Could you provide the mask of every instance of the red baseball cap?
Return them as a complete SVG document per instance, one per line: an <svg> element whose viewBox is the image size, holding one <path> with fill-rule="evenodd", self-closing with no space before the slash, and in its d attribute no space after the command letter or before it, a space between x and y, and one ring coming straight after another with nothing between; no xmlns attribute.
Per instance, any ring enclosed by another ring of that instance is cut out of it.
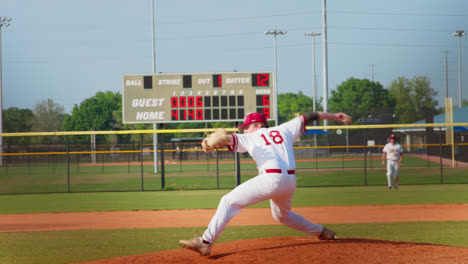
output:
<svg viewBox="0 0 468 264"><path fill-rule="evenodd" d="M254 112L256 113L251 113L246 116L245 119L244 124L238 126L239 130L241 131L250 124L258 122L267 123L267 119L266 116L260 113Z"/></svg>
<svg viewBox="0 0 468 264"><path fill-rule="evenodd" d="M390 139L397 139L397 137L393 134L391 134L390 137Z"/></svg>

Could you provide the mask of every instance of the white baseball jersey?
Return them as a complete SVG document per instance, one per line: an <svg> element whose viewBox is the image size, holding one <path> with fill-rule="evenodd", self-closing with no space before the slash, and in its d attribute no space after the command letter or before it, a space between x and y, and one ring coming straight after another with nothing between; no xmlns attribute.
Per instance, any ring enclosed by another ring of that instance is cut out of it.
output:
<svg viewBox="0 0 468 264"><path fill-rule="evenodd" d="M275 169L292 170L296 168L293 145L297 138L305 132L305 117L302 115L278 126L271 128L262 128L250 134L233 134L233 144L230 150L238 152L248 152L254 159L260 172L270 169Z"/></svg>
<svg viewBox="0 0 468 264"><path fill-rule="evenodd" d="M400 153L404 152L402 147L399 143L395 143L394 146L391 142L386 144L383 150L387 155L386 157L388 161L389 160L398 161L400 158Z"/></svg>

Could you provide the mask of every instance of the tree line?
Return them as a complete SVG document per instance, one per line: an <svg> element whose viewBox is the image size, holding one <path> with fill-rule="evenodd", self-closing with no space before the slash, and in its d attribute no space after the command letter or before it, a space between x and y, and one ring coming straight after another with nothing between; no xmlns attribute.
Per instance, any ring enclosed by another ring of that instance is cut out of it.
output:
<svg viewBox="0 0 468 264"><path fill-rule="evenodd" d="M385 89L380 83L364 79L350 78L339 85L331 93L328 104L328 112L345 112L352 116L354 124L379 123L411 123L425 118L429 115L434 115L443 112L436 99L437 93L431 86L429 78L425 76L416 76L411 79L399 77ZM70 114L64 113L64 107L56 103L51 99L44 100L36 104L33 110L10 107L3 111L4 133L23 132L87 131L125 130L138 129L151 129L153 124L122 124L122 95L118 92L106 92L98 92L92 97L86 99L78 105L75 104ZM313 107L313 99L300 91L296 93L290 93L278 94L278 111L279 123L285 122L300 113L312 111ZM49 137L5 137L3 142L14 144L47 143L55 143L64 139ZM119 136L99 136L98 142L119 143L131 142L139 140L138 135L121 135ZM164 128L172 129L195 128L203 128L208 125L204 123L179 123L175 124L164 124ZM234 123L210 123L210 127L233 127ZM89 135L80 137L72 137L74 142L89 142ZM316 111L322 111L322 98L317 98L316 103ZM197 137L201 135L167 135L167 137ZM468 106L468 101L464 99L463 106ZM144 135L148 138L153 135Z"/></svg>

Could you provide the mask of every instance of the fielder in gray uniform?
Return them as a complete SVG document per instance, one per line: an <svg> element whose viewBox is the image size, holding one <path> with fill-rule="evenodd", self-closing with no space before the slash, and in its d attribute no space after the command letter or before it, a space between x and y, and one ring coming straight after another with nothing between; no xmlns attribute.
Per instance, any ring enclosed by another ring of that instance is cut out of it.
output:
<svg viewBox="0 0 468 264"><path fill-rule="evenodd" d="M343 113L312 112L293 119L276 127L268 128L267 118L263 114L253 113L246 116L244 123L238 127L243 134L226 135L221 141L226 142L230 151L239 152L248 152L256 162L259 175L238 186L222 198L216 211L202 237L195 237L190 240L180 240L179 244L183 247L198 252L202 255L207 256L211 255L211 245L215 242L230 220L243 208L269 199L273 218L277 221L290 227L318 237L321 240L335 240L335 232L317 224L312 223L303 217L291 211L292 198L296 189L295 162L293 145L297 138L306 131L305 126L315 120L329 120L347 123L351 122L351 118ZM218 142L214 142L213 145L219 146Z"/></svg>

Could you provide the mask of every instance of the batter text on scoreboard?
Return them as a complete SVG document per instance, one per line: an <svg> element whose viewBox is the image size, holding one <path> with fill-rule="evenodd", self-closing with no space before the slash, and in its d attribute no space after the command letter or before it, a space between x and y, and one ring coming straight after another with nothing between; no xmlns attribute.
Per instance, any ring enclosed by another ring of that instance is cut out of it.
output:
<svg viewBox="0 0 468 264"><path fill-rule="evenodd" d="M268 118L273 117L276 110L272 103L273 88L270 83L272 72L252 73L214 73L180 74L130 75L123 75L123 105L124 123L151 123L156 122L160 123L179 122L207 122L242 121L247 114L253 112L260 112L265 114Z"/></svg>

